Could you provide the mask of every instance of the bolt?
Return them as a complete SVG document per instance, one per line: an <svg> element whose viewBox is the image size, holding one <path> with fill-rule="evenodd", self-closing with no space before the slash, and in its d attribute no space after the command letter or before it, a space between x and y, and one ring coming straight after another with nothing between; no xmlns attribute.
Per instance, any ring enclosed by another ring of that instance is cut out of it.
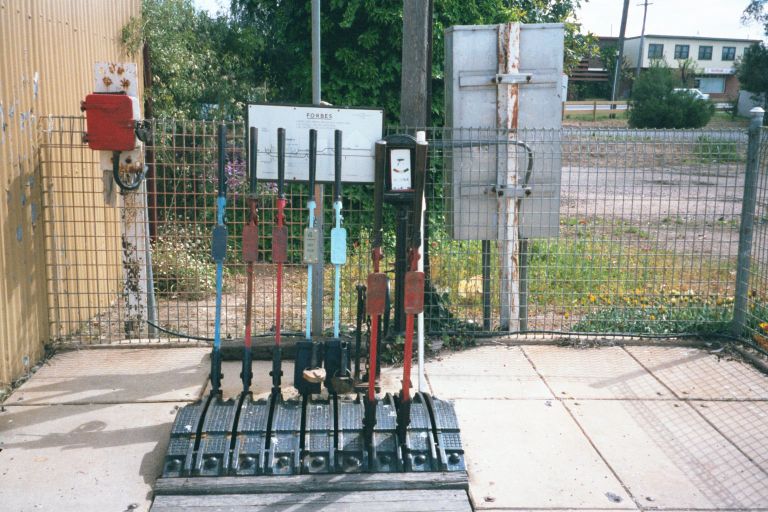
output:
<svg viewBox="0 0 768 512"><path fill-rule="evenodd" d="M177 458L170 460L170 465L171 469L177 469L181 467L181 460Z"/></svg>
<svg viewBox="0 0 768 512"><path fill-rule="evenodd" d="M251 456L247 456L243 458L242 465L245 468L249 468L253 466L255 462L255 458Z"/></svg>
<svg viewBox="0 0 768 512"><path fill-rule="evenodd" d="M278 460L278 465L279 467L283 467L287 466L289 462L289 458L286 456L281 456Z"/></svg>
<svg viewBox="0 0 768 512"><path fill-rule="evenodd" d="M325 458L321 456L317 456L319 457L313 457L311 461L311 466L314 468L318 469L324 466L325 462Z"/></svg>
<svg viewBox="0 0 768 512"><path fill-rule="evenodd" d="M419 454L414 458L415 463L420 465L425 463L426 462L426 458L425 455L421 454Z"/></svg>
<svg viewBox="0 0 768 512"><path fill-rule="evenodd" d="M452 464L457 464L460 462L460 458L459 454L454 452L455 453L450 453L448 457L448 461Z"/></svg>
<svg viewBox="0 0 768 512"><path fill-rule="evenodd" d="M387 455L382 455L378 458L380 458L380 461L384 464L389 464L391 461L391 457Z"/></svg>
<svg viewBox="0 0 768 512"><path fill-rule="evenodd" d="M205 466L208 468L213 468L217 465L218 461L217 457L213 456L207 458L205 462Z"/></svg>
<svg viewBox="0 0 768 512"><path fill-rule="evenodd" d="M350 466L357 467L361 465L361 463L360 459L354 456L348 456L346 460L347 465Z"/></svg>

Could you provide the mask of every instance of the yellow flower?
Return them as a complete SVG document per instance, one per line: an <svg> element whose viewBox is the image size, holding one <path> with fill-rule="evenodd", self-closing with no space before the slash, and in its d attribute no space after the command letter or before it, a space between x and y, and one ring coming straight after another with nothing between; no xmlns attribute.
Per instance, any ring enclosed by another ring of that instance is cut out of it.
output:
<svg viewBox="0 0 768 512"><path fill-rule="evenodd" d="M596 296L592 294L590 294L589 297L589 301L593 303L596 302Z"/></svg>
<svg viewBox="0 0 768 512"><path fill-rule="evenodd" d="M760 328L764 331L768 331L768 322L761 322L759 325Z"/></svg>
<svg viewBox="0 0 768 512"><path fill-rule="evenodd" d="M653 321L654 320L656 319L655 315L651 314L650 316L649 314L649 319Z"/></svg>

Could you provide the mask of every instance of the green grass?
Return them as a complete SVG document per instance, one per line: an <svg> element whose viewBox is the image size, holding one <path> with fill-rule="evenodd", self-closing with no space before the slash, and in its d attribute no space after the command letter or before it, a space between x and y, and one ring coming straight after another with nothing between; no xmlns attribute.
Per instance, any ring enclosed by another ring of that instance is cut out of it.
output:
<svg viewBox="0 0 768 512"><path fill-rule="evenodd" d="M699 163L727 163L744 162L745 156L739 149L740 144L736 141L719 139L704 135L698 137L691 150L691 161Z"/></svg>
<svg viewBox="0 0 768 512"><path fill-rule="evenodd" d="M589 313L572 327L572 332L609 333L622 333L652 335L666 335L688 333L704 336L721 334L728 331L733 314L732 305L711 305L701 304L682 307L670 304L666 305L661 301L654 305L646 307L613 307L603 308Z"/></svg>
<svg viewBox="0 0 768 512"><path fill-rule="evenodd" d="M556 325L558 330L585 332L605 332L633 334L664 334L690 332L705 334L722 331L732 316L732 301L727 284L732 282L731 265L700 260L692 255L682 255L656 247L649 240L649 233L632 224L600 219L568 219L561 222L561 235L558 239L530 240L528 261L529 305L539 316L543 315ZM482 254L480 241L456 241L435 230L430 235L430 255L432 283L441 313L427 307L431 331L445 330L460 333L448 342L449 348L464 346L482 317ZM499 307L498 272L498 255L496 244L492 244L491 257L492 272L491 289L492 311L497 312ZM370 257L365 241L349 256L347 268L351 270ZM619 240L623 234L632 235L631 239Z"/></svg>

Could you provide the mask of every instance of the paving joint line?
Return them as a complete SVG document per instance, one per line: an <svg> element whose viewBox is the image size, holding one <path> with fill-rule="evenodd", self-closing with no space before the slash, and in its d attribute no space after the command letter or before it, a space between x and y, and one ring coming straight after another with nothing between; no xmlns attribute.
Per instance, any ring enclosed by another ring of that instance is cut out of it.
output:
<svg viewBox="0 0 768 512"><path fill-rule="evenodd" d="M637 510L643 511L645 510L637 498L633 495L628 486L622 479L593 441L582 425L578 420L573 413L554 392L549 384L525 350L525 347L520 347L521 352L541 380L550 392L554 395L554 399L561 403L566 412L575 424L587 441L619 483L624 491L634 504Z"/></svg>
<svg viewBox="0 0 768 512"><path fill-rule="evenodd" d="M724 439L748 460L754 466L764 475L768 476L768 471L756 463L753 458L749 455L728 436L710 421L707 417L703 415L698 408L694 407L693 402L704 402L709 401L718 402L723 400L716 400L698 399L694 400L680 399L680 401L686 404L690 410L691 410ZM625 348L623 348L626 353L648 372L663 386L676 396L679 396L658 377L652 372L637 358ZM739 402L762 401L765 400L754 400L745 399L741 400L734 400Z"/></svg>

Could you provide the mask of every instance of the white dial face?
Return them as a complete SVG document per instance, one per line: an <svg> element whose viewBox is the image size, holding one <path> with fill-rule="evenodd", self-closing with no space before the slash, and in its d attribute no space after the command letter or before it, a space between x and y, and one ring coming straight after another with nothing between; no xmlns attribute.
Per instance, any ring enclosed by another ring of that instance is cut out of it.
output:
<svg viewBox="0 0 768 512"><path fill-rule="evenodd" d="M411 151L407 149L393 149L390 154L390 168L391 186L392 190L408 190L412 188L411 179Z"/></svg>

